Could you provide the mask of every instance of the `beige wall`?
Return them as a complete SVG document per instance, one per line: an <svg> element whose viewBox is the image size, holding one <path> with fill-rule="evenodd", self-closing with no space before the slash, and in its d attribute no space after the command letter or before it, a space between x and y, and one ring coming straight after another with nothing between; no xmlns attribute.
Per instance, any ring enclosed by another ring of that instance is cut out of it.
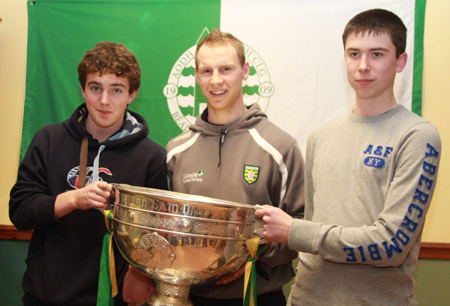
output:
<svg viewBox="0 0 450 306"><path fill-rule="evenodd" d="M450 2L447 0L428 0L426 9L424 47L423 111L422 115L436 126L440 133L442 142L441 161L438 178L438 181L430 210L428 214L422 241L433 242L450 242L450 222L448 222L448 216L450 216L450 206L448 205L450 200L450 154L449 150L450 140L450 72L450 62L448 58L450 55L450 20L448 17L450 13Z"/></svg>
<svg viewBox="0 0 450 306"><path fill-rule="evenodd" d="M0 17L2 20L0 23L0 112L3 116L0 133L0 224L11 224L8 215L8 210L9 192L15 181L17 174L22 124L22 117L24 101L26 63L27 11L26 0L0 0Z"/></svg>
<svg viewBox="0 0 450 306"><path fill-rule="evenodd" d="M450 197L450 156L446 151L450 141L450 63L448 59L450 52L450 2L446 0L427 0L425 31L424 85L423 116L435 124L440 131L443 144L439 178L432 204L425 227L423 241L430 242L443 242L450 243L450 224L447 218L450 214L450 206L446 204ZM0 7L0 60L0 110L3 115L0 140L0 224L11 224L8 215L8 208L9 192L15 181L18 165L24 95L26 55L27 9L26 0L0 0Z"/></svg>

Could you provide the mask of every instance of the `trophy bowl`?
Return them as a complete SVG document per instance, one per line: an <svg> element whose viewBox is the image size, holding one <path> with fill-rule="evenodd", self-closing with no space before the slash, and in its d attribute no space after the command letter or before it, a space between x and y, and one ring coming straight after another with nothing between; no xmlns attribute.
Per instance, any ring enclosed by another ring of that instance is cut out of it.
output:
<svg viewBox="0 0 450 306"><path fill-rule="evenodd" d="M214 281L236 270L247 261L249 254L246 245L246 240L253 237L255 226L254 206L216 199L156 189L119 184L113 184L113 191L115 199L113 222L113 230L116 243L124 258L139 271L159 281L156 294L148 301L148 305L193 305L188 297L190 288L192 286Z"/></svg>

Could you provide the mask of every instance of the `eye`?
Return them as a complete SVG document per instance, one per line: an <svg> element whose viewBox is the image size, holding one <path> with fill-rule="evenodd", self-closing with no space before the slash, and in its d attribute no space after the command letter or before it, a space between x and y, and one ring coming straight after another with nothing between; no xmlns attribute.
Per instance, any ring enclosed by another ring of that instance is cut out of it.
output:
<svg viewBox="0 0 450 306"><path fill-rule="evenodd" d="M91 86L90 89L95 92L100 92L101 90L102 89L98 86Z"/></svg>
<svg viewBox="0 0 450 306"><path fill-rule="evenodd" d="M113 87L112 92L116 94L119 94L123 91L119 88L114 88Z"/></svg>
<svg viewBox="0 0 450 306"><path fill-rule="evenodd" d="M375 57L381 57L383 54L380 52L374 52L373 55Z"/></svg>
<svg viewBox="0 0 450 306"><path fill-rule="evenodd" d="M350 57L355 57L355 58L359 56L359 53L357 52L351 52L349 53Z"/></svg>
<svg viewBox="0 0 450 306"><path fill-rule="evenodd" d="M202 72L200 73L205 74L210 74L211 73L211 69L204 69L200 71Z"/></svg>

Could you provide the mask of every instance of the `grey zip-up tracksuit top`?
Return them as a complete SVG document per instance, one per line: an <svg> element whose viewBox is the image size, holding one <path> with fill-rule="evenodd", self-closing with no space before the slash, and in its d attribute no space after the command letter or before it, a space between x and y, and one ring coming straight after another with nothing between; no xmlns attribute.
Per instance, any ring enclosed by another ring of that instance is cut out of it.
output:
<svg viewBox="0 0 450 306"><path fill-rule="evenodd" d="M171 140L166 147L168 153L167 164L171 186L174 191L205 196L248 204L267 204L279 207L296 218L303 218L304 202L304 164L302 155L295 139L269 121L258 104L251 106L245 114L233 122L224 126L207 123L207 109L186 132ZM292 260L296 258L297 252L289 250L286 244L269 243L264 252L258 259L257 269L258 273L257 280L259 294L281 289L283 285L292 279ZM191 288L191 294L208 298L243 298L243 277L226 285L209 284Z"/></svg>

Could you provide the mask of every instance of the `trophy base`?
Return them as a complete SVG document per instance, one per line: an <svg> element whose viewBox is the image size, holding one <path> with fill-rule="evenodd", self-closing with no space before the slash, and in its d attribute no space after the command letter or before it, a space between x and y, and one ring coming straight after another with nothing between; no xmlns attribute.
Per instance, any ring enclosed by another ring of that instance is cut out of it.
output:
<svg viewBox="0 0 450 306"><path fill-rule="evenodd" d="M171 284L161 281L160 280L157 291L147 303L147 305L152 306L193 306L193 304L189 297L190 286L178 285Z"/></svg>

